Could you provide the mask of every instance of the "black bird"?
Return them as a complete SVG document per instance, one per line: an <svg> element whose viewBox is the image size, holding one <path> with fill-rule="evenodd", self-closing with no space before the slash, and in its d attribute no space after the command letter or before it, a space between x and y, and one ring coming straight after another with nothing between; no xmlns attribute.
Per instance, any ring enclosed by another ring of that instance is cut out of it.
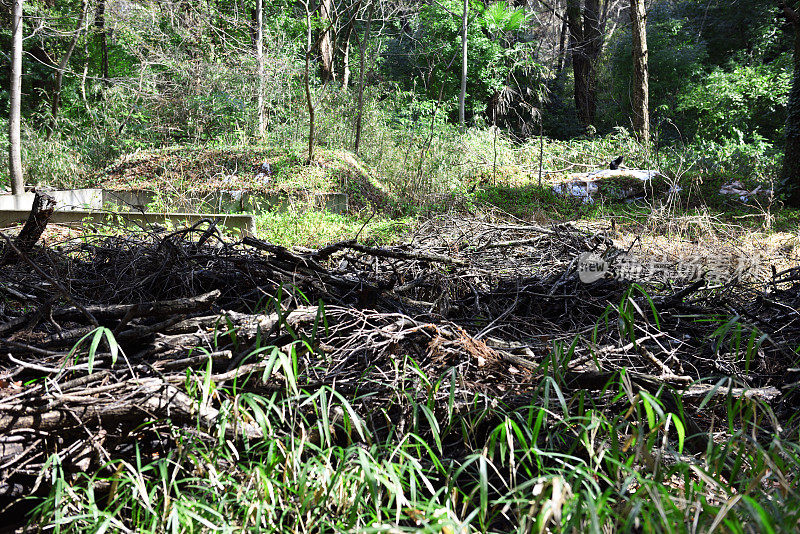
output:
<svg viewBox="0 0 800 534"><path fill-rule="evenodd" d="M623 160L623 156L619 156L619 157L610 162L609 166L610 170L617 170L622 164Z"/></svg>

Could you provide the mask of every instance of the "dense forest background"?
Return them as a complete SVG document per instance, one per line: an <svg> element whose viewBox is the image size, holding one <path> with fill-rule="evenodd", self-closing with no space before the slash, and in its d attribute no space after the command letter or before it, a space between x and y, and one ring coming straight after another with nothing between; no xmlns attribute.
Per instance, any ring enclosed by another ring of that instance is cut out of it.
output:
<svg viewBox="0 0 800 534"><path fill-rule="evenodd" d="M426 190L454 187L446 171L458 157L533 142L541 135L551 140L629 139L632 123L631 2L619 0L534 0L527 2L328 0L318 3L275 1L196 2L188 1L47 0L24 3L23 148L27 181L80 184L121 154L141 149L191 143L238 144L256 141L283 146L306 144L310 110L315 114L315 143L322 147L355 149L357 122L363 122L356 152L396 184L406 184L419 156L406 154L409 145L424 149L429 179L415 186ZM651 142L656 152L678 151L697 168L760 178L778 174L791 75L793 32L778 3L771 0L655 0L646 4L649 53ZM11 33L10 8L2 11L0 109L8 110ZM576 110L574 57L587 59L586 81L592 102L589 116ZM463 26L466 30L467 71L463 111L467 137L459 130ZM259 56L258 9L262 11L263 48Z"/></svg>

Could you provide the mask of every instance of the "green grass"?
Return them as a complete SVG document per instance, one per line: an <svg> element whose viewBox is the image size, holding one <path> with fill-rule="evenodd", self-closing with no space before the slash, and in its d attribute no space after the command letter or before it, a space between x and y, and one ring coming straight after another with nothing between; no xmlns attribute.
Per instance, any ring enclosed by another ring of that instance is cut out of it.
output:
<svg viewBox="0 0 800 534"><path fill-rule="evenodd" d="M288 246L299 245L313 247L319 247L337 241L353 239L358 235L361 242L370 241L376 243L388 243L396 241L409 231L415 222L409 217L395 219L376 214L374 218L332 213L327 211L300 211L290 210L282 212L267 212L258 215L256 219L258 237L272 243Z"/></svg>
<svg viewBox="0 0 800 534"><path fill-rule="evenodd" d="M648 218L652 210L665 204L675 217L690 216L711 211L723 221L751 227L793 232L800 217L800 210L785 208L778 197L771 200L767 195L760 195L746 204L734 196L719 194L721 186L738 180L747 191L759 187L772 191L780 162L780 155L773 146L764 143L752 145L724 141L720 142L700 141L694 145L669 147L654 147L648 152L633 139L625 129L617 129L614 133L601 137L563 141L545 139L542 147L536 137L519 146L501 142L496 166L492 160L492 147L483 139L486 161L464 177L464 191L475 186L474 198L498 207L518 217L560 221L566 220L615 218L640 224ZM621 154L625 156L625 165L631 168L658 169L665 175L667 184L680 186L680 194L668 196L662 186L654 197L630 203L599 195L593 204L553 193L552 186L567 179L570 174L607 168L608 162ZM543 175L541 187L538 181L540 150Z"/></svg>
<svg viewBox="0 0 800 534"><path fill-rule="evenodd" d="M370 383L363 383L364 392L346 396L330 386L304 388L293 371L296 352L271 351L284 389L260 394L254 377L217 390L204 371L189 371L184 389L199 400L218 399L221 416L210 433L182 430L165 422L137 429L134 461L113 460L96 473L66 474L55 455L44 472L52 488L48 497L38 500L33 519L54 532L229 532L252 531L311 532L574 532L705 532L718 528L732 532L794 532L800 519L800 497L796 484L800 455L795 417L783 431L770 407L756 399L706 396L698 407L714 419L704 435L693 435L683 401L668 388L641 389L620 373L609 379L599 396L568 388L563 371L574 351L557 343L523 393L494 399L462 395L455 368L436 376L425 375L410 357L398 356L398 379L382 385L392 390L389 403L371 403ZM267 439L230 441L225 430L238 422L257 423ZM146 452L140 444L156 436L173 444L166 453ZM628 313L620 304L619 317Z"/></svg>
<svg viewBox="0 0 800 534"><path fill-rule="evenodd" d="M645 225L656 210L661 210L674 219L712 214L721 222L755 230L794 232L800 219L800 209L786 207L779 201L760 196L753 201L743 202L737 197L720 194L720 186L729 182L720 178L699 180L696 176L686 176L679 182L683 190L678 194L669 196L662 192L652 196L629 202L597 195L594 202L588 203L579 198L555 193L549 182L539 186L534 179L509 183L500 182L496 185L485 183L472 194L475 201L490 204L520 218L556 221L595 220L607 220L613 218L618 221L626 221L630 227ZM756 180L748 180L745 185L752 190L757 186Z"/></svg>
<svg viewBox="0 0 800 534"><path fill-rule="evenodd" d="M240 190L278 193L290 193L309 190L321 192L338 191L347 180L375 180L371 171L346 152L318 149L311 165L305 163L306 156L301 149L280 148L264 145L214 145L206 146L184 145L138 152L129 156L124 156L101 172L98 179L104 187L117 190L133 190L137 189L157 191L167 188L181 192L205 192L221 190ZM268 178L255 179L263 163L269 164L272 172Z"/></svg>

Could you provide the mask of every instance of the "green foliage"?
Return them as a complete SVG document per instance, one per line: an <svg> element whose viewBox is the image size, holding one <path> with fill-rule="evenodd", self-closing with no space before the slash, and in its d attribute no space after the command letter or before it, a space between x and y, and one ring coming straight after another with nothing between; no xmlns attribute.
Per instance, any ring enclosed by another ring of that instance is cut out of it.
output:
<svg viewBox="0 0 800 534"><path fill-rule="evenodd" d="M684 0L674 4L674 16L679 19L684 19L704 43L708 52L708 63L713 66L725 66L732 62L742 64L753 64L761 62L768 62L790 47L791 39L788 32L779 31L779 22L775 19L780 15L777 4L772 0L712 0L708 2L700 2L693 0Z"/></svg>
<svg viewBox="0 0 800 534"><path fill-rule="evenodd" d="M616 220L645 223L652 217L670 220L696 216L711 208L722 221L759 228L764 224L769 228L792 232L799 212L786 208L770 211L774 201L770 196L782 158L780 149L763 139L710 141L700 140L685 146L659 146L647 152L624 128L617 128L612 134L591 139L575 139L568 141L545 139L543 145L543 184L538 184L539 142L536 138L522 145L501 141L497 143L498 157L496 168L489 157L464 178L464 189L476 188L470 198L497 207L516 216L541 222L583 219ZM566 179L567 173L602 169L621 153L627 166L643 169L659 169L666 176L656 182L654 194L643 198L622 200L614 198L613 191L603 193L603 188L594 203L585 203L579 198L555 194L552 186ZM748 202L743 202L739 197L721 194L720 187L738 180L748 192L760 187L761 193ZM671 205L676 210L668 215L658 215L658 205ZM678 189L667 192L668 186ZM559 172L547 171L561 168Z"/></svg>
<svg viewBox="0 0 800 534"><path fill-rule="evenodd" d="M654 3L648 14L648 33L651 122L661 126L664 141L706 141L721 142L725 139L758 143L763 139L779 144L786 115L786 103L791 69L790 44L774 22L775 4L766 0L734 0L734 2L711 2L703 4L692 1ZM615 34L609 49L609 67L602 71L602 89L600 98L608 113L601 115L600 129L605 129L617 124L627 126L631 112L630 87L632 76L630 31L626 29Z"/></svg>
<svg viewBox="0 0 800 534"><path fill-rule="evenodd" d="M532 85L537 81L538 65L533 58L526 31L528 18L523 8L512 8L505 1L487 5L473 1L470 5L469 23L467 31L468 49L468 68L467 91L471 108L470 115L476 117L483 113L490 97L506 85ZM389 45L392 53L383 69L393 74L406 73L406 78L400 77L407 89L413 89L433 101L437 101L440 91L444 101L453 107L460 90L461 68L461 50L460 37L463 3L458 0L448 0L442 3L423 4L414 23L419 32L414 40L399 39Z"/></svg>
<svg viewBox="0 0 800 534"><path fill-rule="evenodd" d="M685 148L680 157L693 162L693 172L703 175L720 177L723 181L740 180L753 180L764 183L776 176L781 164L781 151L772 144L755 134L749 140L741 137L737 139L730 139L722 138L718 141L702 139Z"/></svg>
<svg viewBox="0 0 800 534"><path fill-rule="evenodd" d="M647 29L650 110L653 123L663 119L677 121L674 111L678 95L687 87L692 86L707 59L707 53L705 43L697 39L696 28L689 20L677 16L667 3L655 3L649 11ZM600 115L600 127L606 128L618 125L629 127L629 118L631 113L632 45L630 29L625 29L616 34L608 50L609 62L608 69L601 70L602 84L608 90L599 95L608 114Z"/></svg>
<svg viewBox="0 0 800 534"><path fill-rule="evenodd" d="M390 219L383 216L374 217L368 220L351 215L336 214L325 211L302 211L291 208L285 211L264 212L257 217L257 232L259 237L269 242L289 246L303 245L317 247L339 241L353 239L358 235L360 240L365 240L377 243L389 243L395 241L398 236L408 231L413 223L412 219Z"/></svg>
<svg viewBox="0 0 800 534"><path fill-rule="evenodd" d="M736 66L729 72L716 68L696 84L679 93L676 110L687 118L692 126L690 131L700 139L717 140L729 139L758 141L762 139L777 140L785 119L789 83L791 77L788 58L784 57L782 61L775 61L769 65L749 66Z"/></svg>

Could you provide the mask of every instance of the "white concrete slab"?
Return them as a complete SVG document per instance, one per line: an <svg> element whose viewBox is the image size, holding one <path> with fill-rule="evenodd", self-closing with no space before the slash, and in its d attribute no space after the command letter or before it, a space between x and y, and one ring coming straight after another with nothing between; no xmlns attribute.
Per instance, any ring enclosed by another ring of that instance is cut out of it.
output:
<svg viewBox="0 0 800 534"><path fill-rule="evenodd" d="M77 189L73 190L62 190L44 191L56 200L56 211L84 210L89 209L98 209L102 208L103 202L103 194L101 189ZM30 210L32 206L34 197L34 193L30 192L19 195L0 194L0 210Z"/></svg>

